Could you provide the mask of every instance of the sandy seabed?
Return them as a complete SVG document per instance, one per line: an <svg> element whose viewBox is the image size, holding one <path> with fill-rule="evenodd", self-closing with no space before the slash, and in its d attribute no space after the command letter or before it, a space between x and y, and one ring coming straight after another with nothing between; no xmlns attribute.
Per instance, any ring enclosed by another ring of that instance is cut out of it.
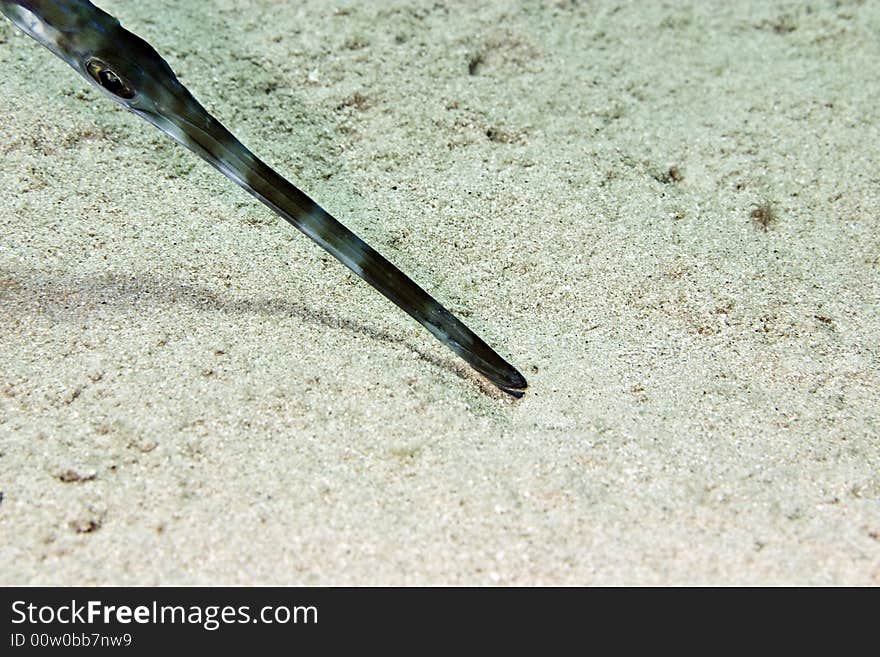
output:
<svg viewBox="0 0 880 657"><path fill-rule="evenodd" d="M0 584L880 584L880 83L880 4L856 1L780 2L354 2L239 0L127 2L98 2L155 46L199 99L244 142L418 281L524 372L531 388L520 402L495 392L425 331L313 244L192 154L88 87L69 67L3 20L0 31Z"/></svg>

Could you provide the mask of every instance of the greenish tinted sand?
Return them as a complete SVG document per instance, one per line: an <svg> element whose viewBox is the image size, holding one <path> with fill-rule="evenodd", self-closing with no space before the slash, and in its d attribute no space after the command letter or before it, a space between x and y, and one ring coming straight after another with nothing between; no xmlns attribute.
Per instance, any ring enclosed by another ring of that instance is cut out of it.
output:
<svg viewBox="0 0 880 657"><path fill-rule="evenodd" d="M197 96L245 142L442 300L529 377L531 391L518 403L492 391L427 333L286 224L187 151L88 88L66 65L3 21L0 33L0 530L3 584L401 583L880 583L880 168L878 84L880 5L864 2L814 2L810 12L764 1L727 3L493 2L296 3L249 0L121 2L99 3L158 48Z"/></svg>

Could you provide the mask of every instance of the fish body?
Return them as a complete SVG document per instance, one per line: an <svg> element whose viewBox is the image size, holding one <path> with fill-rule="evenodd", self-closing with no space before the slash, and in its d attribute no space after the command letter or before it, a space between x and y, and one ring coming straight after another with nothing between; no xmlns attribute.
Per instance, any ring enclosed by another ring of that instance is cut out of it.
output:
<svg viewBox="0 0 880 657"><path fill-rule="evenodd" d="M521 397L528 384L523 376L456 317L396 267L322 208L306 194L254 155L202 106L178 79L171 68L149 43L124 28L117 19L86 0L0 0L0 11L24 31L62 59L106 96L155 126L197 154L329 252L347 267L423 325L426 329L500 389L516 397Z"/></svg>

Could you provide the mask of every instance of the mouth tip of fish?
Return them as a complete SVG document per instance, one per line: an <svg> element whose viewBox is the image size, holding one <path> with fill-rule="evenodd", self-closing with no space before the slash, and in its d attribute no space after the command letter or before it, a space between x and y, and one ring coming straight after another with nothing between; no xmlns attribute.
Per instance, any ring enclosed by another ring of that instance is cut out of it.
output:
<svg viewBox="0 0 880 657"><path fill-rule="evenodd" d="M528 386L526 379L517 371L514 375L511 376L511 380L503 383L497 382L495 384L499 389L517 399L519 399L523 397Z"/></svg>
<svg viewBox="0 0 880 657"><path fill-rule="evenodd" d="M515 389L501 388L502 391L510 395L516 399L520 399L525 395L525 390Z"/></svg>

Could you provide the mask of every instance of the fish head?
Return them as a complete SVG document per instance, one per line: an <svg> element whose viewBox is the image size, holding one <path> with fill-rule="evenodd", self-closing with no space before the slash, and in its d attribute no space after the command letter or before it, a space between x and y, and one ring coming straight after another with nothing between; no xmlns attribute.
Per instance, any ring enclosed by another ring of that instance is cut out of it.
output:
<svg viewBox="0 0 880 657"><path fill-rule="evenodd" d="M179 80L169 65L148 42L122 27L118 20L86 0L0 0L0 11L25 32L66 62L102 94L145 119L219 167L217 157L222 148L218 141L229 142L226 134Z"/></svg>

